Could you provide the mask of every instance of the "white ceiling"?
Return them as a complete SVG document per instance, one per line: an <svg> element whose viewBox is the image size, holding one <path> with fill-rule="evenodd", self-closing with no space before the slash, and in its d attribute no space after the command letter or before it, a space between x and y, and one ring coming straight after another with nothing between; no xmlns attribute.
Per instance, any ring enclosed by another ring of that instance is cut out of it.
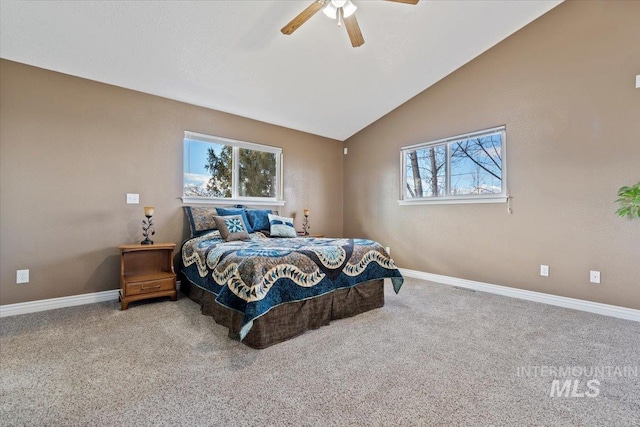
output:
<svg viewBox="0 0 640 427"><path fill-rule="evenodd" d="M356 15L366 43L360 48L351 47L346 31L320 12L290 36L281 35L280 29L313 1L286 1L24 1L0 0L0 57L7 59L218 110L339 140L345 140L560 3L556 0L519 0L485 1L421 0L416 6L385 1L353 0L358 7Z"/></svg>

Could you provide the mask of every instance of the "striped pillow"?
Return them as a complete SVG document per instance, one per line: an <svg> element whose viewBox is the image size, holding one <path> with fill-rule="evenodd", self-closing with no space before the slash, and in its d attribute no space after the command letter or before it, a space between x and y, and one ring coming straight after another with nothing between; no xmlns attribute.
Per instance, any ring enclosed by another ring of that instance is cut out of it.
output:
<svg viewBox="0 0 640 427"><path fill-rule="evenodd" d="M298 237L293 223L293 218L284 217L272 214L268 214L269 221L270 225L270 233L271 237Z"/></svg>

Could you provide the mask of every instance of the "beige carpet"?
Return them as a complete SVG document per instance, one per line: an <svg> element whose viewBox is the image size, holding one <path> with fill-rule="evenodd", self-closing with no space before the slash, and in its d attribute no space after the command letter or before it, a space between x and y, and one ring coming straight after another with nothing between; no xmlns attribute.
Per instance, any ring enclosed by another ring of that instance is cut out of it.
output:
<svg viewBox="0 0 640 427"><path fill-rule="evenodd" d="M122 312L115 301L0 319L0 425L81 425L100 426L143 425L350 425L539 425L640 425L640 378L629 374L589 376L591 369L635 367L636 376L640 365L640 324L633 322L409 279L396 297L387 282L386 307L340 321L264 350L254 350L227 338L225 329L199 313L199 306L187 299L132 304L129 310ZM598 390L596 397L550 397L553 380L579 381L573 395ZM549 370L572 367L576 376L553 376ZM588 389L586 382L595 378L600 384Z"/></svg>

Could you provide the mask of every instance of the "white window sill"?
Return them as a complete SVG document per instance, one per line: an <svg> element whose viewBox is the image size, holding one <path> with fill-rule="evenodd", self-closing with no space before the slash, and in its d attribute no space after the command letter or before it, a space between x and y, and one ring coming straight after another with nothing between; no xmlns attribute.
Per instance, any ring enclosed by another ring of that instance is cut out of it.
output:
<svg viewBox="0 0 640 427"><path fill-rule="evenodd" d="M441 204L472 204L476 203L480 204L489 203L505 203L509 201L507 196L500 195L498 196L490 196L492 197L482 196L438 197L427 199L424 198L415 200L398 200L398 205L418 205Z"/></svg>
<svg viewBox="0 0 640 427"><path fill-rule="evenodd" d="M181 197L182 202L186 204L207 204L220 206L227 205L237 205L260 206L284 206L286 202L282 200L255 198L213 198L191 197Z"/></svg>

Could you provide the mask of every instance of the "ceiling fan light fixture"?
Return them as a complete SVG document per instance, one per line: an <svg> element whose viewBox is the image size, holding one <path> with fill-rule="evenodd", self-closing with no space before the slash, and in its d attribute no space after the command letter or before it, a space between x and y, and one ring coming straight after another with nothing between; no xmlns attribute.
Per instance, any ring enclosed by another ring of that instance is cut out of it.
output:
<svg viewBox="0 0 640 427"><path fill-rule="evenodd" d="M323 13L328 17L332 19L338 19L338 9L341 8L343 9L343 17L347 18L355 12L357 8L350 0L332 0L325 5L327 6L323 9Z"/></svg>
<svg viewBox="0 0 640 427"><path fill-rule="evenodd" d="M356 11L357 7L349 0L347 0L344 5L343 8L344 13L343 18L347 18L352 15Z"/></svg>
<svg viewBox="0 0 640 427"><path fill-rule="evenodd" d="M323 13L328 17L332 19L336 19L337 17L337 9L333 4L332 2L329 2L323 10Z"/></svg>

